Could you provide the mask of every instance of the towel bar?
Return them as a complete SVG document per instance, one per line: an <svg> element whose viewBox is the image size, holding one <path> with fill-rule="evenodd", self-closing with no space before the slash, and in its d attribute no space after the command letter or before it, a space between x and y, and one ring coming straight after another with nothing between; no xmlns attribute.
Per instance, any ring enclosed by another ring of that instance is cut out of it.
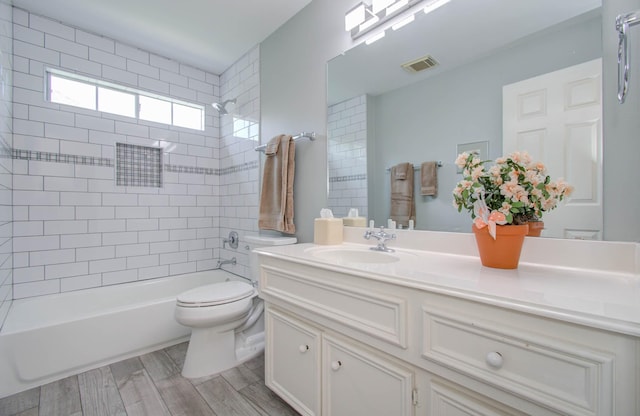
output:
<svg viewBox="0 0 640 416"><path fill-rule="evenodd" d="M315 132L303 132L299 134L292 137L294 141L297 141L301 139L308 139L312 141L315 140L316 135ZM267 144L262 144L262 145L255 147L254 150L257 151L264 152L266 148Z"/></svg>
<svg viewBox="0 0 640 416"><path fill-rule="evenodd" d="M421 168L421 166L414 165L414 174L415 172L415 171L419 171ZM442 167L443 165L444 164L440 161L437 162L437 167ZM391 171L391 168L387 168L386 171L389 172Z"/></svg>

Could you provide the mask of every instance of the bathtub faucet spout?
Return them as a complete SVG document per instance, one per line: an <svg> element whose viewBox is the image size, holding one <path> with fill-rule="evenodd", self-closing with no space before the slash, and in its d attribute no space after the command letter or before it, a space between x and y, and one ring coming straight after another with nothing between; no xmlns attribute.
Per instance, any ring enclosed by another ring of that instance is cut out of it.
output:
<svg viewBox="0 0 640 416"><path fill-rule="evenodd" d="M222 265L227 264L237 265L236 264L236 258L234 257L230 260L218 260L216 268L219 269Z"/></svg>

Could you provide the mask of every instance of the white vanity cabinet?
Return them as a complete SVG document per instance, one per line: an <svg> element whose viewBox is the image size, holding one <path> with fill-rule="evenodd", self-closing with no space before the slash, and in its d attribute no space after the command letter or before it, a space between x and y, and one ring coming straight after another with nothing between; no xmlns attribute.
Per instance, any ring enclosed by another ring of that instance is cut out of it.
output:
<svg viewBox="0 0 640 416"><path fill-rule="evenodd" d="M343 416L465 416L527 416L640 416L640 338L625 321L602 319L581 311L537 307L534 303L515 302L502 297L476 296L473 292L450 290L441 276L434 285L383 276L376 270L357 270L305 261L303 249L298 257L292 256L290 247L286 255L279 255L275 248L260 256L260 295L266 303L266 384L304 415ZM500 284L511 283L512 289L521 282L504 280L502 272ZM482 275L482 284L489 284L489 270ZM528 284L527 289L538 296L537 287Z"/></svg>
<svg viewBox="0 0 640 416"><path fill-rule="evenodd" d="M268 304L266 314L265 383L303 415L349 416L408 416L413 415L414 373L411 369L397 364L364 346L340 336L329 334Z"/></svg>

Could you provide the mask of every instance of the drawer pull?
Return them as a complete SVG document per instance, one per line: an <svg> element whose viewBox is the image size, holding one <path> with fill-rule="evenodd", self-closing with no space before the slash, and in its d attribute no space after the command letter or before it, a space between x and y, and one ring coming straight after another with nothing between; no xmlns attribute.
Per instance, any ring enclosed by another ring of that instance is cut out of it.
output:
<svg viewBox="0 0 640 416"><path fill-rule="evenodd" d="M334 361L331 363L331 367L333 371L337 371L341 368L342 364L342 362L338 360L339 361Z"/></svg>
<svg viewBox="0 0 640 416"><path fill-rule="evenodd" d="M301 344L299 347L299 351L300 353L304 353L308 351L309 350L309 346L305 344Z"/></svg>
<svg viewBox="0 0 640 416"><path fill-rule="evenodd" d="M489 352L486 357L486 362L489 366L494 368L497 369L501 368L503 364L503 359L502 355L498 352Z"/></svg>

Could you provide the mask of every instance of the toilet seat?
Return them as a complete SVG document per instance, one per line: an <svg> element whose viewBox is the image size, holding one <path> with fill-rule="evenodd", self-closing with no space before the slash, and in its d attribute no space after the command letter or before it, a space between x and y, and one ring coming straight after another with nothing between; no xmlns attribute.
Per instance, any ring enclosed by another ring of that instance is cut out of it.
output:
<svg viewBox="0 0 640 416"><path fill-rule="evenodd" d="M183 307L207 307L230 303L249 297L257 295L256 290L250 285L246 283L238 281L227 281L198 287L187 291L181 294L177 298L177 305Z"/></svg>

